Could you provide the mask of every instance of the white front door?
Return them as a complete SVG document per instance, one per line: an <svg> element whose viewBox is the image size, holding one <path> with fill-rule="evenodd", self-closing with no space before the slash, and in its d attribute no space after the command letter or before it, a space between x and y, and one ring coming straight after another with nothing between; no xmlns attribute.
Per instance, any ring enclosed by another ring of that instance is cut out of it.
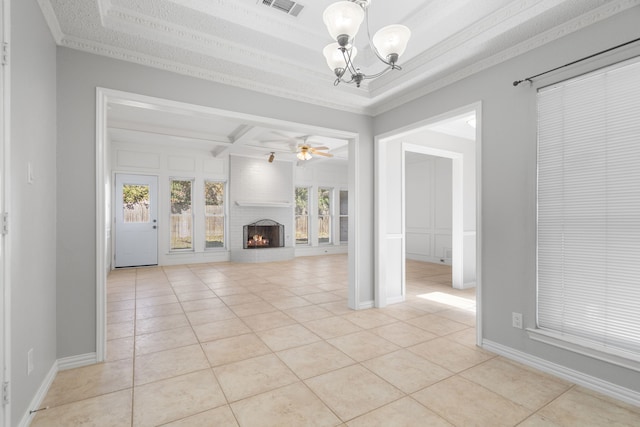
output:
<svg viewBox="0 0 640 427"><path fill-rule="evenodd" d="M158 243L157 202L158 180L157 176L116 174L115 183L115 267L129 267L136 266L157 265L158 256L157 251Z"/></svg>

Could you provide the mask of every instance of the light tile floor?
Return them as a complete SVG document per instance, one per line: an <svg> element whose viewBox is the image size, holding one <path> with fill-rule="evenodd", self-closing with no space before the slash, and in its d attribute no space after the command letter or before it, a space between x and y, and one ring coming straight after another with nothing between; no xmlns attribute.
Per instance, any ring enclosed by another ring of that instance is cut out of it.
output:
<svg viewBox="0 0 640 427"><path fill-rule="evenodd" d="M42 405L51 407L37 414L32 426L368 426L640 426L640 409L608 398L482 350L475 346L475 290L452 290L450 267L410 261L407 266L407 302L382 309L351 311L347 307L347 258L343 255L303 258L272 264L215 264L117 270L108 279L108 362L58 373Z"/></svg>

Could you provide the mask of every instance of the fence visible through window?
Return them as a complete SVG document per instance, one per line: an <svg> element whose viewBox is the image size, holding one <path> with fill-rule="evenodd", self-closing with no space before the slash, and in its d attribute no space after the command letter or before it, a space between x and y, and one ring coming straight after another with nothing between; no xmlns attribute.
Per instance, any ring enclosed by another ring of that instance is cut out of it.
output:
<svg viewBox="0 0 640 427"><path fill-rule="evenodd" d="M190 180L171 180L171 199L170 250L193 249L193 225L192 202L192 186L193 182Z"/></svg>
<svg viewBox="0 0 640 427"><path fill-rule="evenodd" d="M224 190L224 182L219 182L207 181L204 188L205 194L205 248L221 248L225 246L225 221Z"/></svg>
<svg viewBox="0 0 640 427"><path fill-rule="evenodd" d="M318 188L318 243L323 244L328 244L332 242L331 235L331 194L332 190L329 188Z"/></svg>
<svg viewBox="0 0 640 427"><path fill-rule="evenodd" d="M309 197L309 189L304 187L297 187L295 190L295 237L297 245L309 245L309 212L308 207Z"/></svg>
<svg viewBox="0 0 640 427"><path fill-rule="evenodd" d="M147 223L150 221L149 198L149 185L125 184L123 187L123 223Z"/></svg>

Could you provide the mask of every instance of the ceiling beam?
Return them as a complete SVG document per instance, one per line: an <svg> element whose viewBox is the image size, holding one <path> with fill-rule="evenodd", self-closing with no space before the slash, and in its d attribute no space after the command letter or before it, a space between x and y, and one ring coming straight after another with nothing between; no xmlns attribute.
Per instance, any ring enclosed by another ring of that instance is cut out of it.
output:
<svg viewBox="0 0 640 427"><path fill-rule="evenodd" d="M231 144L224 147L216 152L215 157L219 158L227 155L236 151L242 147L250 144L248 143L255 141L258 135L264 132L264 128L249 125L245 125L240 127L231 138Z"/></svg>

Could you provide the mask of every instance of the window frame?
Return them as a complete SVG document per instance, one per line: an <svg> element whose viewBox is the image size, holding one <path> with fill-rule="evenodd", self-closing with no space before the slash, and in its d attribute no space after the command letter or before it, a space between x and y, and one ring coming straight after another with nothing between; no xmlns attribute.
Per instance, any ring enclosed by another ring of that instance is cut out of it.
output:
<svg viewBox="0 0 640 427"><path fill-rule="evenodd" d="M294 237L295 245L300 247L307 246L311 246L311 240L310 229L311 219L310 202L311 186L295 186L294 189ZM306 215L298 215L296 211L298 206L297 205L297 193L298 189L306 189ZM298 217L306 217L306 242L298 242L297 233L297 221Z"/></svg>
<svg viewBox="0 0 640 427"><path fill-rule="evenodd" d="M316 196L317 208L316 210L317 214L317 241L319 246L325 246L332 245L335 239L334 238L333 226L334 194L335 192L333 187L318 186ZM324 215L320 213L321 206L320 205L320 196L322 191L324 191L325 189L328 193L328 201L329 205L328 209L328 213ZM327 228L328 230L328 242L321 241L321 236L320 229L322 221L325 216L328 220Z"/></svg>
<svg viewBox="0 0 640 427"><path fill-rule="evenodd" d="M195 177L169 177L169 210L168 208L169 222L168 245L170 253L191 252L195 252L195 212L194 199ZM172 248L172 228L173 227L172 222L174 215L183 215L181 214L172 214L172 204L171 200L172 192L172 183L181 181L186 182L190 182L190 221L191 219L190 227L191 231L190 242L190 248Z"/></svg>
<svg viewBox="0 0 640 427"><path fill-rule="evenodd" d="M541 322L541 317L540 313L541 307L541 299L549 299L549 292L551 291L546 291L548 295L544 298L541 298L540 292L541 286L540 277L541 279L541 271L542 271L543 275L547 270L542 270L540 270L541 260L541 253L541 240L540 236L541 220L540 214L541 204L540 182L541 172L540 174L541 166L540 142L541 134L541 129L539 123L538 132L538 162L537 166L538 170L538 181L536 189L536 198L538 209L537 208L536 225L536 236L537 240L536 261L536 311L535 309L536 317L536 321L535 328L531 328L527 329L530 338L537 341L571 351L577 353L608 362L620 366L637 371L640 371L640 351L637 349L639 344L635 342L630 347L624 348L630 344L624 344L621 346L611 343L615 343L615 339L611 342L608 340L610 339L608 333L600 332L596 332L600 329L597 327L598 323L595 323L596 326L589 328L580 327L585 332L577 331L574 325L573 329L564 330L563 328L559 329L556 327L551 327L547 324L545 324L549 322ZM630 60L623 61L619 63L607 66L576 77L570 78L566 80L547 86L539 88L536 102L539 109L540 103L540 93L549 90L556 88L562 89L569 88L571 84L575 82L580 83L580 80L584 80L584 82L589 82L589 79L593 78L596 83L600 79L607 81L605 82L603 87L594 87L594 91L598 88L602 91L604 91L604 95L600 95L603 97L597 99L606 99L607 101L614 100L614 102L605 104L604 102L594 102L594 106L592 107L587 103L583 102L573 102L577 107L573 110L566 108L566 98L563 97L561 107L554 107L560 109L560 113L556 113L555 115L562 114L562 132L563 132L561 141L562 145L562 150L569 149L571 148L565 148L566 140L568 138L577 138L580 134L581 128L576 126L575 122L571 122L571 129L578 129L575 133L570 133L566 130L568 125L564 123L564 115L575 114L575 109L580 109L581 111L585 108L601 108L605 110L607 113L612 115L612 117L618 117L614 115L616 111L616 104L624 105L627 110L630 108L628 103L625 100L625 95L621 95L620 98L613 98L614 94L611 93L612 90L609 85L616 84L625 88L624 92L630 91L630 86L635 86L636 86L634 90L638 91L638 87L635 82L631 85L626 81L622 84L616 81L612 82L610 80L606 80L611 78L610 76L614 75L616 71L620 70L624 67L628 65L632 65L636 67L640 66L640 57L637 57ZM594 144L594 142L589 141L589 144L599 145L606 148L606 153L616 153L612 150L619 150L624 146L616 139L616 144L613 149L608 148L611 143L612 139L610 138L619 138L619 134L614 132L614 136L612 137L609 134L610 127L607 121L607 126L604 128L608 130L605 132L602 140L597 140ZM615 305L611 306L606 304L611 304L611 300L612 302L618 301L622 298L630 297L629 293L624 291L625 289L623 285L620 292L625 292L622 294L618 293L616 298L615 296L609 301L597 307L602 307L607 306L607 310L614 310L610 312L620 312L616 308L620 308L620 305ZM562 209L576 209L575 203L571 204L565 205L565 197L569 199L569 200L573 200L571 194L575 193L570 193L565 196L564 189L566 184L557 184L556 181L548 181L555 185L562 185L563 191L563 195L560 202L558 202ZM578 189L585 194L589 194L589 186L580 184L580 186L576 186L572 183L578 182L580 183L582 181L576 181L575 176L576 172L569 172L574 174L574 175L569 175L569 178L564 178L562 179L570 180L571 186L572 184L571 191L577 191L574 189ZM580 159L580 163L576 163L575 156L570 158L569 160L565 160L564 153L562 156L557 158L562 158L561 163L563 167L568 167L567 161L572 161L571 165L579 164L578 165L583 168L590 165L584 160ZM610 315L606 315L602 319L598 318L597 322L609 322L604 324L606 329L606 325L616 325L617 319L614 315L610 317ZM572 264L567 267L563 260L562 265L562 272L566 268L573 268L574 270L569 271L575 271L577 265L573 263L573 259L577 256L580 256L581 251L577 251L579 253L571 252L569 254L572 260ZM562 230L563 236L565 232L565 227L561 225L564 224L564 218L567 216L563 216L551 225L562 226ZM565 254L565 249L564 249L567 245L567 243L576 245L570 241L566 243L562 243L562 252L559 256L563 257L560 259L564 260ZM591 290L593 285L588 284L588 280L583 291L587 295ZM605 168L605 177L607 178L605 182L608 182L608 178L612 177L610 168ZM607 189L604 194L605 194L605 199L607 200L606 204L601 206L609 206L609 199L606 195L610 194L614 195ZM543 252L542 255L543 256L548 258L551 252L548 249L547 252ZM605 227L602 232L606 235L611 232ZM605 263L605 272L608 265L609 267L608 261L601 261L601 263ZM577 300L579 304L581 300L578 300L574 299L568 302L574 301L572 305L575 305ZM581 144L581 150L586 150L593 145L588 145L583 149ZM579 324L584 326L584 323L576 323L575 321L570 324L572 325ZM610 244L607 239L607 246L602 250L605 251L607 247L608 249ZM585 255L583 254L580 262L584 263ZM548 197L555 193L548 193L543 196ZM545 289L552 289L554 288L549 288L549 284L545 284ZM585 95L593 93L586 90ZM613 186L616 192L619 191L617 187ZM636 104L634 111L640 107ZM585 297L585 303L590 300L586 297ZM546 221L548 221L549 214L547 213ZM549 127L542 129L542 131L546 131ZM620 168L616 168L616 173L618 173ZM550 226L548 225L543 230L547 229L548 230ZM561 242L564 242L566 237L563 237ZM549 164L547 159L544 166ZM550 184L545 181L545 185L549 186ZM560 302L563 308L564 306L564 302ZM636 294L632 294L637 298L639 296ZM566 299L563 295L563 300L561 301L566 301ZM627 322L618 323L619 324L625 324L629 322ZM632 75L637 76L637 73L632 73ZM575 221L576 220L570 217L570 222L571 220ZM570 289L574 289L573 292L575 292L575 286ZM554 298L554 304L558 304ZM619 329L613 329L616 333ZM598 204L594 204L593 206L598 207ZM540 121L540 114L538 117L538 121ZM567 320L571 322L572 317ZM626 329L621 332L628 332ZM593 124L589 121L588 121L589 125ZM627 128L624 128L625 132L627 132ZM606 286L608 282L602 284ZM574 93L583 93L577 91ZM636 202L627 202L630 204ZM564 281L562 284L564 290ZM629 181L636 183L635 179L634 181ZM550 312L545 311L545 314ZM613 72L612 75L608 73ZM564 279L564 272L562 278ZM575 212L573 211L566 211L569 212ZM611 249L614 250L615 246ZM565 132L568 136L565 136ZM584 143L588 143L585 140ZM547 156L550 154L544 154ZM611 182L617 182L616 180ZM582 198L577 200L583 200ZM542 242L546 242L544 239ZM563 294L567 291L563 291ZM548 317L548 314L544 315ZM565 96L562 92L561 94ZM574 168L576 166L571 166ZM553 176L549 174L548 176ZM571 222L568 224L571 225ZM632 135L636 135L635 133ZM582 203L584 204L584 200ZM617 328L617 326L613 327ZM582 289L582 287L579 288Z"/></svg>
<svg viewBox="0 0 640 427"><path fill-rule="evenodd" d="M348 236L348 222L349 214L348 203L349 193L347 189L339 189L338 192L338 240L340 244L348 244L349 241ZM342 240L342 223L343 219L346 220L347 227L346 240ZM347 197L346 213L342 214L342 194L345 193Z"/></svg>
<svg viewBox="0 0 640 427"><path fill-rule="evenodd" d="M228 229L228 211L227 213L228 205L228 197L227 184L226 180L214 179L204 179L203 182L202 194L203 198L203 247L204 251L221 251L226 250L227 246ZM221 214L207 214L206 189L208 183L217 183L222 184L223 199L222 204L223 208ZM207 217L221 217L223 222L223 231L222 246L207 247Z"/></svg>

